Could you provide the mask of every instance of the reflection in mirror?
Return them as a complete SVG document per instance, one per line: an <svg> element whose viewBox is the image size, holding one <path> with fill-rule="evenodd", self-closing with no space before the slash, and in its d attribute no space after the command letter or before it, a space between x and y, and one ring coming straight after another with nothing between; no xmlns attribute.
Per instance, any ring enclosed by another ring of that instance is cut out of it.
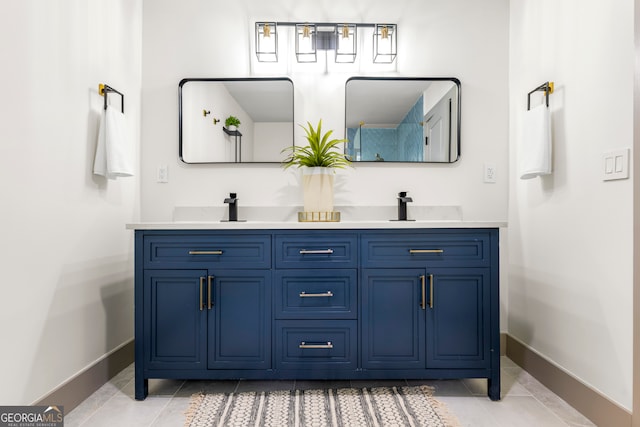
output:
<svg viewBox="0 0 640 427"><path fill-rule="evenodd" d="M346 137L348 141L345 145L345 155L354 161L432 162L443 163L451 163L458 160L460 153L460 81L454 78L433 78L353 77L347 81L345 91Z"/></svg>
<svg viewBox="0 0 640 427"><path fill-rule="evenodd" d="M281 149L293 145L294 133L294 107L293 82L287 78L254 78L220 79L213 78L201 79L182 79L179 85L179 157L186 163L250 163L281 162ZM238 117L240 123L236 131L224 127L226 118L230 116Z"/></svg>

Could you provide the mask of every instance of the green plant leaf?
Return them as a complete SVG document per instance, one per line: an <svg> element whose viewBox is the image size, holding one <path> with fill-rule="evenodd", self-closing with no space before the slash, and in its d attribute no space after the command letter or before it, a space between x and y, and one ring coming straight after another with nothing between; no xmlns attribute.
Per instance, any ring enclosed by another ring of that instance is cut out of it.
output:
<svg viewBox="0 0 640 427"><path fill-rule="evenodd" d="M288 153L287 157L282 163L284 168L286 169L292 166L301 167L303 166L312 167L343 168L347 166L351 166L351 161L347 158L339 150L339 145L348 141L345 139L330 139L334 130L330 130L322 135L322 120L320 120L316 128L308 121L306 127L299 125L304 129L308 145L303 147L294 145L283 149L281 153Z"/></svg>

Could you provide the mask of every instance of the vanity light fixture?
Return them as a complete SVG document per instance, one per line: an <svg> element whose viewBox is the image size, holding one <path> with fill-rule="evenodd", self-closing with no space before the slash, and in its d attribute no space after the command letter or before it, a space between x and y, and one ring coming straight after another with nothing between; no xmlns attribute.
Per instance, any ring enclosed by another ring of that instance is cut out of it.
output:
<svg viewBox="0 0 640 427"><path fill-rule="evenodd" d="M317 33L315 24L303 23L305 24L296 24L295 46L297 61L300 62L317 62L317 55L316 57L317 50Z"/></svg>
<svg viewBox="0 0 640 427"><path fill-rule="evenodd" d="M373 63L392 63L395 59L397 52L397 28L395 24L376 24L373 37Z"/></svg>
<svg viewBox="0 0 640 427"><path fill-rule="evenodd" d="M317 62L317 50L335 50L335 63L354 63L357 55L357 35L359 30L366 27L373 29L373 63L391 63L395 60L397 52L397 24L381 24L361 23L357 24L341 23L323 23L269 22L256 22L256 41L255 45L256 53L259 62L278 62L277 50L278 46L277 39L278 27L294 27L295 47L297 62Z"/></svg>
<svg viewBox="0 0 640 427"><path fill-rule="evenodd" d="M340 24L336 26L335 39L335 51L336 55L335 60L336 63L351 63L355 62L357 50L357 28L355 24Z"/></svg>
<svg viewBox="0 0 640 427"><path fill-rule="evenodd" d="M256 22L255 27L256 40L255 44L256 54L259 62L278 62L277 51L278 44L277 39L277 23L273 22Z"/></svg>

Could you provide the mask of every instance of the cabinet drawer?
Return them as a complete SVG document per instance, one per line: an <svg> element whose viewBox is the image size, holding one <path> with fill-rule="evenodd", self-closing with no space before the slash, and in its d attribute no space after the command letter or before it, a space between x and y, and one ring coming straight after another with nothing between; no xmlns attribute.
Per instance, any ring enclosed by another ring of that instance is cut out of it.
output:
<svg viewBox="0 0 640 427"><path fill-rule="evenodd" d="M357 320L342 321L338 320L308 320L302 321L282 320L276 322L276 369L342 369L355 370L357 365Z"/></svg>
<svg viewBox="0 0 640 427"><path fill-rule="evenodd" d="M458 230L454 232L428 232L407 234L401 233L373 233L363 235L361 241L363 260L363 267L372 268L384 268L428 266L455 266L474 267L487 266L491 263L490 254L490 232L467 232Z"/></svg>
<svg viewBox="0 0 640 427"><path fill-rule="evenodd" d="M144 268L191 268L195 267L218 268L262 269L271 267L271 236L255 234L213 234L207 235L170 234L166 235L145 235L144 240Z"/></svg>
<svg viewBox="0 0 640 427"><path fill-rule="evenodd" d="M325 269L323 270L281 270L276 272L275 279L276 286L275 293L275 318L286 319L357 319L357 273L355 269Z"/></svg>
<svg viewBox="0 0 640 427"><path fill-rule="evenodd" d="M338 233L334 234L324 232L320 233L298 233L275 236L276 268L315 268L319 267L344 268L355 268L357 264L357 238L356 234Z"/></svg>

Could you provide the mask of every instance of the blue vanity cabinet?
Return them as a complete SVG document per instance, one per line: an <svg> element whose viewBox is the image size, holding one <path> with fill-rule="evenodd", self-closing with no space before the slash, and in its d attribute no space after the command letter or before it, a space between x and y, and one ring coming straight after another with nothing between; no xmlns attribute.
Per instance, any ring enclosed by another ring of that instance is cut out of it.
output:
<svg viewBox="0 0 640 427"><path fill-rule="evenodd" d="M358 268L358 234L348 231L307 230L303 231L283 231L275 234L275 271L274 280L275 292L274 335L275 357L274 366L281 376L292 378L347 378L358 369Z"/></svg>
<svg viewBox="0 0 640 427"><path fill-rule="evenodd" d="M362 321L363 369L413 369L436 368L458 369L489 368L491 352L490 341L489 314L486 309L489 305L489 272L484 269L456 269L452 268L418 269L364 269L363 274Z"/></svg>
<svg viewBox="0 0 640 427"><path fill-rule="evenodd" d="M271 367L270 347L271 297L271 274L258 270L146 270L145 274L144 311L148 316L144 325L146 363L147 369L267 369Z"/></svg>
<svg viewBox="0 0 640 427"><path fill-rule="evenodd" d="M136 233L136 286L135 290L136 352L135 360L136 378L135 397L140 400L146 398L149 378L206 378L230 376L238 377L241 370L267 371L272 367L272 340L271 235L267 233L187 231L138 231Z"/></svg>
<svg viewBox="0 0 640 427"><path fill-rule="evenodd" d="M424 375L443 378L459 376L488 378L490 399L500 399L499 356L498 229L464 229L458 230L434 229L430 230L387 230L364 233L361 238L362 262L362 338L362 369L381 369L424 370Z"/></svg>
<svg viewBox="0 0 640 427"><path fill-rule="evenodd" d="M135 398L145 399L149 378L200 379L413 379L488 378L488 396L493 400L500 399L498 228L333 228L316 224L308 229L267 229L135 230Z"/></svg>

